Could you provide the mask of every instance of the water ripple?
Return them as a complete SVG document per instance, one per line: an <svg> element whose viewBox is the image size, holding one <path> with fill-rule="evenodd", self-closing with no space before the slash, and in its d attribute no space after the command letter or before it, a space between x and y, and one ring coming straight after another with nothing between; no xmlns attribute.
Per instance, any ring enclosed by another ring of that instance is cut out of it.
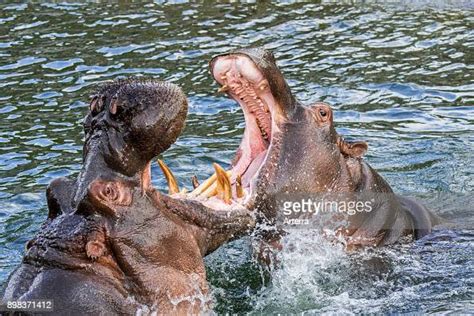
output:
<svg viewBox="0 0 474 316"><path fill-rule="evenodd" d="M297 97L304 102L327 101L334 107L337 130L347 138L366 140L369 144L368 161L384 175L397 191L411 193L426 201L440 214L460 223L473 223L467 205L473 205L471 197L434 199L439 192L468 193L474 190L473 172L474 88L472 53L474 33L471 26L474 20L472 3L468 1L429 1L415 0L361 5L326 1L319 3L185 3L116 4L80 3L0 4L0 23L5 30L0 37L0 246L0 279L4 280L21 258L24 242L36 232L46 215L44 188L55 177L76 175L80 167L83 134L81 124L90 95L97 84L120 77L133 75L154 77L175 82L185 90L190 104L187 126L176 144L162 155L183 185L191 187L190 176L195 173L202 180L213 172L211 163L216 161L227 167L233 157L244 128L242 113L234 102L214 92L217 87L208 74L208 61L213 55L243 46L261 45L273 50L282 69ZM438 312L448 310L460 312L467 310L469 293L464 267L472 254L472 231L454 232L457 245L450 249L439 240L418 256L405 253L405 249L388 250L381 256L395 269L385 276L365 270L334 248L321 248L307 259L321 268L321 273L300 284L294 277L301 271L296 267L276 276L275 287L266 286L261 273L244 250L248 246L244 240L223 248L209 261L210 277L217 299L217 311L222 313L275 312L278 301L287 302L287 290L295 291L293 310L320 312L365 307L375 313L397 311ZM152 167L153 184L162 189L166 183L156 165ZM442 260L445 269L429 270ZM454 274L435 278L449 270ZM437 256L436 251L447 251L445 256ZM230 264L221 264L231 257ZM354 272L343 272L350 267Z"/></svg>

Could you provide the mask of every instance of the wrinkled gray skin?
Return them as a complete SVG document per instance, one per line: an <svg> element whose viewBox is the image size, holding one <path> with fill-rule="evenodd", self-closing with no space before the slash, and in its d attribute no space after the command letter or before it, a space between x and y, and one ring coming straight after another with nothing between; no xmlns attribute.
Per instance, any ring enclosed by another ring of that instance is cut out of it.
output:
<svg viewBox="0 0 474 316"><path fill-rule="evenodd" d="M247 208L255 209L260 216L260 221L276 225L282 217L281 211L276 202L279 197L297 195L309 197L326 192L368 194L374 198L374 209L371 213L366 212L344 218L349 222L338 230L347 238L349 246L378 245L390 244L409 234L413 234L416 239L429 233L433 225L438 222L438 218L415 200L395 195L387 182L361 158L367 149L367 144L363 142L348 142L338 135L334 127L332 111L328 105L321 103L303 105L295 98L276 64L275 58L271 52L260 48L242 49L214 57L210 64L212 73L217 59L244 56L250 58L267 81L275 102L275 113L272 118L279 130L272 128L271 142L265 159L258 173L253 179L251 187L251 198ZM281 230L261 232L266 241L278 240ZM328 222L320 222L321 228L338 228L337 224L327 227ZM333 220L340 219L338 214Z"/></svg>
<svg viewBox="0 0 474 316"><path fill-rule="evenodd" d="M208 289L203 261L203 257L227 241L244 233L254 225L254 220L247 211L217 212L197 202L172 198L157 191L150 184L150 163L152 158L166 149L173 143L183 127L187 109L186 98L179 88L173 85L156 81L121 80L103 86L93 98L85 123L84 165L76 180L61 178L52 182L47 191L49 214L38 235L26 244L26 252L21 264L11 275L3 292L2 301L12 300L53 299L55 314L133 314L142 307L164 313L196 313L207 308L206 296Z"/></svg>
<svg viewBox="0 0 474 316"><path fill-rule="evenodd" d="M84 196L90 183L100 176L110 178L118 177L139 184L148 162L154 157L167 149L175 142L183 127L187 112L187 101L185 95L177 86L164 82L153 80L127 79L120 79L103 85L93 94L88 113L84 120L85 140L83 151L83 166L79 174L75 179L59 178L52 181L47 190L47 198L50 218L74 211Z"/></svg>

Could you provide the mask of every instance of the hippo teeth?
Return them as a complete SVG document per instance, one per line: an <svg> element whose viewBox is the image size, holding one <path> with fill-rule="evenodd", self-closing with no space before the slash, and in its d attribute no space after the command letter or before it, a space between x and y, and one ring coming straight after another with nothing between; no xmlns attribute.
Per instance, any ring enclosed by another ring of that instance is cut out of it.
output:
<svg viewBox="0 0 474 316"><path fill-rule="evenodd" d="M195 188L199 187L199 182L196 175L193 175L193 177L191 179L193 187L193 189L197 189Z"/></svg>
<svg viewBox="0 0 474 316"><path fill-rule="evenodd" d="M162 160L158 159L158 163L167 181L170 195L175 194L180 192L179 187L177 181L175 177L169 168Z"/></svg>
<svg viewBox="0 0 474 316"><path fill-rule="evenodd" d="M225 171L219 164L215 163L213 164L215 171L213 175L201 184L199 184L196 176L193 176L192 181L194 189L191 193L187 193L186 189L180 190L177 180L169 168L162 160L158 159L158 163L166 179L168 186L169 195L179 194L183 197L194 198L210 198L215 196L226 204L232 204L232 188L230 176L231 176L231 171ZM242 188L237 191L237 197L240 198L244 196L244 192Z"/></svg>
<svg viewBox="0 0 474 316"><path fill-rule="evenodd" d="M224 85L218 89L218 92L221 93L225 92L229 90L229 86L228 85Z"/></svg>
<svg viewBox="0 0 474 316"><path fill-rule="evenodd" d="M229 176L226 172L219 164L215 163L213 165L215 169L217 177L217 193L218 197L222 199L226 204L230 204L231 202L232 197L231 184Z"/></svg>
<svg viewBox="0 0 474 316"><path fill-rule="evenodd" d="M254 114L257 125L263 138L268 141L271 130L271 120L268 115L270 112L268 107L258 96L256 91L248 81L239 74L236 75L229 72L225 76L221 76L225 82L218 90L218 92L225 92L230 91L236 95L238 99L244 102L250 113ZM268 84L264 83L259 86L259 90L265 90ZM231 78L231 81L226 79Z"/></svg>
<svg viewBox="0 0 474 316"><path fill-rule="evenodd" d="M236 180L236 192L237 198L241 198L244 197L244 193L242 185L241 175L237 175Z"/></svg>

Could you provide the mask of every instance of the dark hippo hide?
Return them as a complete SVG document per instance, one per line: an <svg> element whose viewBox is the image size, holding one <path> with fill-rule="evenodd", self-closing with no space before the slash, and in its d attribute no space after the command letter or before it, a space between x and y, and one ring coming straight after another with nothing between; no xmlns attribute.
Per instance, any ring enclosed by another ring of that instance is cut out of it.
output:
<svg viewBox="0 0 474 316"><path fill-rule="evenodd" d="M157 80L117 80L104 85L93 95L88 113L84 121L85 135L83 166L76 179L59 178L53 181L47 189L48 217L36 236L28 242L22 263L11 275L3 291L2 302L17 300L54 299L54 313L60 315L100 315L148 313L167 314L195 314L209 309L208 289L203 257L224 243L245 233L255 225L253 217L244 209L212 209L199 202L161 194L151 186L151 159L168 148L180 134L187 112L187 102L183 92L176 86Z"/></svg>
<svg viewBox="0 0 474 316"><path fill-rule="evenodd" d="M84 196L89 184L95 179L100 176L123 178L140 184L143 172L152 158L169 148L176 140L183 128L187 112L187 100L182 91L175 85L161 81L133 79L121 79L103 85L93 94L89 111L84 120L85 139L83 153L83 166L79 174L75 179L59 178L51 182L47 190L48 205L50 216L73 211Z"/></svg>

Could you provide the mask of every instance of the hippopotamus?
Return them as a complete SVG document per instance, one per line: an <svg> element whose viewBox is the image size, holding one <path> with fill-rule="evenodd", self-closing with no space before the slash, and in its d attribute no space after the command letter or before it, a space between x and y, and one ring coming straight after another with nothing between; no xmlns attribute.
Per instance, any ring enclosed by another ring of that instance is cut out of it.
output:
<svg viewBox="0 0 474 316"><path fill-rule="evenodd" d="M415 200L395 194L388 183L362 158L369 146L363 141L347 141L335 131L333 112L329 105L321 102L304 105L295 98L276 63L274 56L270 51L258 48L236 50L214 57L210 62L210 72L220 86L218 91L226 93L239 104L244 114L245 126L243 137L231 166L231 183L233 194L243 196L245 206L258 214L259 221L269 225L259 225L263 227L273 227L262 234L264 240L275 246L282 233L281 226L282 208L278 201L282 196L297 196L330 193L341 193L345 198L369 194L372 200L371 212L361 212L341 219L339 214L333 217L334 231L345 240L348 248L368 245L373 246L391 244L408 235L419 238L429 233L438 220L437 216ZM327 228L328 222L320 220L320 228Z"/></svg>
<svg viewBox="0 0 474 316"><path fill-rule="evenodd" d="M11 275L3 292L2 301L43 299L54 299L54 311L59 314L134 314L142 312L164 314L194 314L207 310L209 306L208 288L203 258L224 243L249 231L255 223L253 215L238 205L225 203L218 195L213 203L208 204L180 195L171 196L157 191L151 184L151 160L173 143L183 127L187 109L187 101L181 89L174 85L153 80L119 80L102 86L93 97L85 121L84 166L75 180L61 178L53 181L47 190L49 213L37 236L28 242L22 263ZM226 181L220 172L217 178L219 182ZM161 162L164 171L170 170Z"/></svg>

